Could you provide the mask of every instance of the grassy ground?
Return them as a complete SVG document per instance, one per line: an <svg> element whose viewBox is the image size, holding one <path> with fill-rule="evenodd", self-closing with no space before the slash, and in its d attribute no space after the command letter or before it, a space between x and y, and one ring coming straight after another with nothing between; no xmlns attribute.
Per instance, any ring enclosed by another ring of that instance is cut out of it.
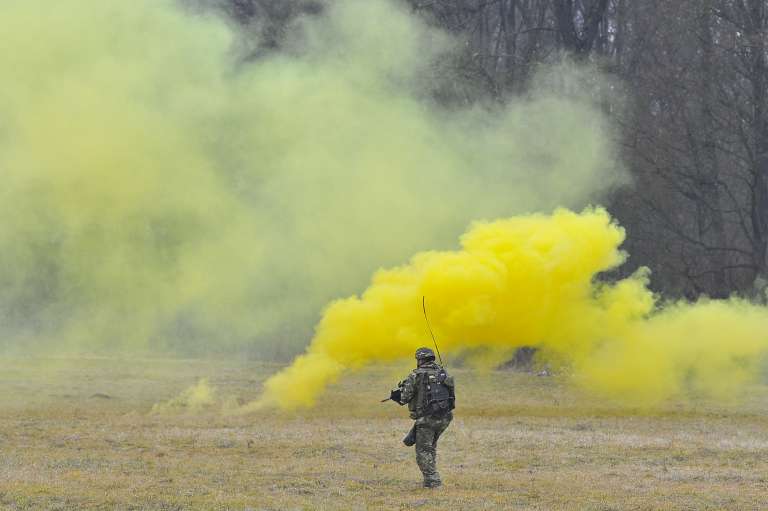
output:
<svg viewBox="0 0 768 511"><path fill-rule="evenodd" d="M297 413L260 412L241 417L221 414L218 405L199 412L150 414L153 404L173 397L205 376L222 399L251 400L274 366L239 362L86 359L72 360L0 360L0 509L251 509L255 510L460 509L691 510L718 509L749 510L768 509L768 387L753 388L749 400L727 406L696 402L651 413L634 411L578 395L553 378L501 371L482 376L458 369L459 401L456 418L441 441L439 464L445 485L440 491L422 489L412 450L399 444L410 424L403 409L391 403L379 404L397 377L392 367L346 378L327 393L316 409Z"/></svg>

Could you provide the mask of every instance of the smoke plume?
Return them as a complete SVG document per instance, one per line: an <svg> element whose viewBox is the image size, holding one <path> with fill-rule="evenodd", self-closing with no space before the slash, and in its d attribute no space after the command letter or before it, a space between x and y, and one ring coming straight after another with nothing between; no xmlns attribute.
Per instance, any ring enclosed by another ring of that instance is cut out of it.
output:
<svg viewBox="0 0 768 511"><path fill-rule="evenodd" d="M444 356L481 352L480 363L492 366L508 358L518 346L538 347L545 360L568 371L575 383L597 394L649 407L671 398L683 398L692 394L719 398L731 396L757 377L768 348L768 310L736 300L660 306L647 286L647 272L642 270L629 278L610 283L596 280L599 273L618 267L626 258L619 248L626 234L603 209L589 209L580 214L561 209L550 215L528 215L490 222L476 223L461 239L461 250L424 252L413 256L407 265L377 272L364 294L330 303L305 354L266 382L264 396L250 408L273 405L289 408L312 405L323 389L346 371L403 358L418 347L431 344L421 308L422 295L428 297L432 325Z"/></svg>
<svg viewBox="0 0 768 511"><path fill-rule="evenodd" d="M0 65L5 77L0 86L0 342L5 352L39 350L199 353L249 350L270 357L292 356L305 345L321 306L332 298L358 292L375 269L398 263L419 250L448 247L469 221L564 205L581 208L596 194L625 180L617 168L604 121L587 95L571 94L580 74L567 66L557 72L559 82L540 77L531 96L488 109L475 106L447 109L435 104L426 92L434 80L450 80L434 64L454 52L456 43L389 0L332 1L321 15L296 21L282 51L257 51L260 45L218 17L165 0L58 0L5 0L0 3ZM354 359L333 362L361 364L370 359L349 352ZM445 317L447 303L435 301L436 313ZM414 342L420 329L403 335Z"/></svg>

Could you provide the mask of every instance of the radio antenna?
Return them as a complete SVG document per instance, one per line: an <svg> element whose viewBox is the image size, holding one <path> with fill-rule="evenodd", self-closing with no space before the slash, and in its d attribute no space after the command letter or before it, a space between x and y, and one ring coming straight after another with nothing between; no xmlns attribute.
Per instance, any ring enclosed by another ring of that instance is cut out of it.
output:
<svg viewBox="0 0 768 511"><path fill-rule="evenodd" d="M427 315L425 301L425 295L422 298L422 306L425 319L431 336L436 349L439 360L441 365L443 365L443 362L441 356L435 337L431 328L429 320Z"/></svg>

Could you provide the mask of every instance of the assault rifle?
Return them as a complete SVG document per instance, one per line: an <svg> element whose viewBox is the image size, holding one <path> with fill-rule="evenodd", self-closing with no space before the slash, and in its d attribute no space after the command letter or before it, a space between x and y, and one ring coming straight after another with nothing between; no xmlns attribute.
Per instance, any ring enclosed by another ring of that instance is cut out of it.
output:
<svg viewBox="0 0 768 511"><path fill-rule="evenodd" d="M391 400L397 403L402 406L404 404L400 402L402 391L403 390L399 387L396 389L391 390L390 395L389 397L382 400L380 401L383 403L388 401Z"/></svg>

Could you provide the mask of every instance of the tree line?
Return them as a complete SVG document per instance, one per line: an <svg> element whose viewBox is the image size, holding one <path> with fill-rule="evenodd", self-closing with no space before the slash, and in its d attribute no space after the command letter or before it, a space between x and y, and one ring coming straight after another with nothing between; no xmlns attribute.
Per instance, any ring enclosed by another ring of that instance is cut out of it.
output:
<svg viewBox="0 0 768 511"><path fill-rule="evenodd" d="M621 95L604 95L600 104L613 123L621 157L633 177L634 185L612 195L607 207L629 232L625 247L632 256L623 273L643 265L653 269L652 287L667 296L693 299L701 295L725 297L735 293L764 299L768 280L768 60L766 51L768 0L473 0L401 0L415 14L463 40L462 52L450 63L457 78L434 92L444 102L500 101L526 90L537 67L566 56L597 67L623 87ZM314 0L217 0L232 16L244 23L258 22L264 29L265 46L278 46L295 15L321 12L324 3Z"/></svg>

